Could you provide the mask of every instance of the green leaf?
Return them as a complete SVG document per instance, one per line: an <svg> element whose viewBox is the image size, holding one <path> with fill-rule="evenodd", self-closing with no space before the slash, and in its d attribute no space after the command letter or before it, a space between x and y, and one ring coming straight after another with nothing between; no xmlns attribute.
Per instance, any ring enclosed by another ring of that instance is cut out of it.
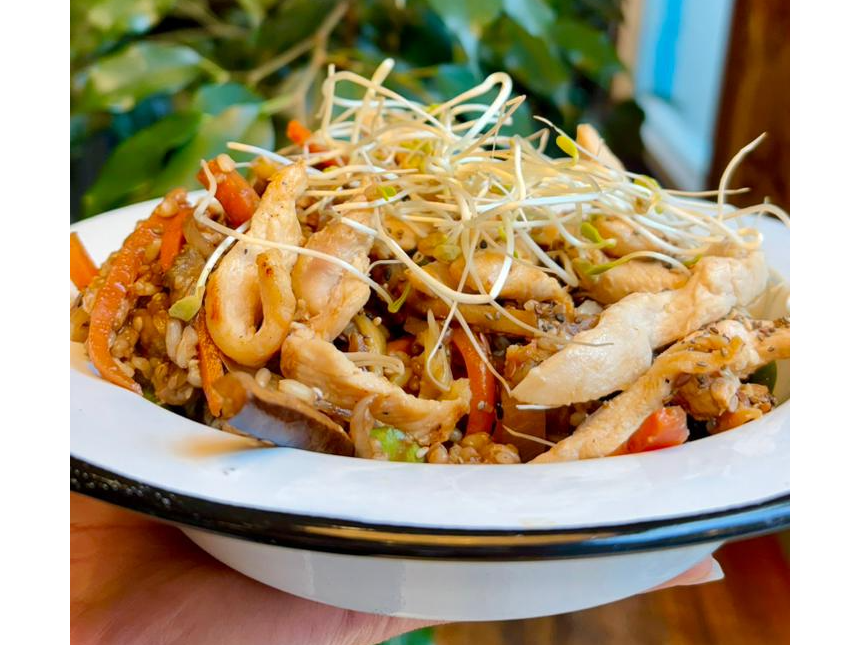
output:
<svg viewBox="0 0 860 645"><path fill-rule="evenodd" d="M557 56L547 39L533 37L508 17L499 22L493 33L488 35L488 39L492 39L492 48L504 68L518 81L533 93L551 99L557 103L562 103L567 90L570 73L567 63Z"/></svg>
<svg viewBox="0 0 860 645"><path fill-rule="evenodd" d="M641 158L644 146L640 134L641 127L644 122L644 110L633 100L628 100L613 104L608 114L604 116L601 131L609 148L625 163Z"/></svg>
<svg viewBox="0 0 860 645"><path fill-rule="evenodd" d="M260 103L263 99L243 85L236 83L225 83L223 84L211 84L200 87L194 95L192 102L192 106L199 111L216 116L228 108L235 105Z"/></svg>
<svg viewBox="0 0 860 645"><path fill-rule="evenodd" d="M430 6L457 37L471 63L476 66L478 58L478 44L483 32L484 27L494 21L501 14L503 0L429 0Z"/></svg>
<svg viewBox="0 0 860 645"><path fill-rule="evenodd" d="M312 35L322 22L335 6L335 0L286 0L279 3L277 9L271 13L261 25L255 41L258 56L256 62L259 64L283 51L292 45Z"/></svg>
<svg viewBox="0 0 860 645"><path fill-rule="evenodd" d="M80 108L85 111L99 110L126 111L132 108L138 101L152 93L161 92L171 93L179 91L198 77L201 72L201 58L197 52L186 46L154 42L138 42L96 62L83 73L85 85Z"/></svg>
<svg viewBox="0 0 860 645"><path fill-rule="evenodd" d="M398 34L397 51L398 59L415 66L422 67L444 64L452 60L453 46L451 34L439 16L427 7L421 7L417 8L408 23L403 25Z"/></svg>
<svg viewBox="0 0 860 645"><path fill-rule="evenodd" d="M519 135L523 137L527 136L533 133L536 129L537 122L533 119L533 115L528 100L520 105L511 117L512 121L511 125L503 126L500 130L500 135L507 136Z"/></svg>
<svg viewBox="0 0 860 645"><path fill-rule="evenodd" d="M73 59L83 56L99 49L103 50L127 35L138 35L148 31L160 22L175 4L175 0L75 0L71 5L71 50Z"/></svg>
<svg viewBox="0 0 860 645"><path fill-rule="evenodd" d="M624 0L578 0L574 3L570 0L547 0L555 9L560 17L572 17L584 20L601 28L607 25L622 22L623 18L622 7L625 3Z"/></svg>
<svg viewBox="0 0 860 645"><path fill-rule="evenodd" d="M432 78L432 86L437 96L440 101L449 99L470 89L482 81L473 70L464 65L447 64L439 66Z"/></svg>
<svg viewBox="0 0 860 645"><path fill-rule="evenodd" d="M173 97L165 94L155 93L142 99L130 110L125 112L109 114L110 131L118 143L128 138L137 132L153 124L175 111L173 104ZM99 113L91 113L95 117ZM109 115L101 114L102 118Z"/></svg>
<svg viewBox="0 0 860 645"><path fill-rule="evenodd" d="M217 116L205 115L194 137L171 157L166 166L153 183L149 193L154 196L161 195L176 187L184 187L190 189L197 187L196 175L200 168L200 160L210 159L221 153L227 152L226 143L232 140L245 140L245 135L251 130L259 116L259 105L245 104L228 108Z"/></svg>
<svg viewBox="0 0 860 645"><path fill-rule="evenodd" d="M555 12L542 0L504 0L504 11L509 16L531 35L540 37L545 35L555 19Z"/></svg>
<svg viewBox="0 0 860 645"><path fill-rule="evenodd" d="M196 112L173 114L134 135L119 145L110 156L96 182L85 195L83 200L85 217L93 215L130 201L129 197L140 193L149 194L148 185L159 172L165 157L170 151L184 144L193 137L201 121L201 114Z"/></svg>
<svg viewBox="0 0 860 645"><path fill-rule="evenodd" d="M71 116L70 121L70 136L71 148L74 149L84 143L86 139L90 134L90 125L88 117L85 115L76 114Z"/></svg>
<svg viewBox="0 0 860 645"><path fill-rule="evenodd" d="M238 3L250 18L251 24L255 27L259 26L265 17L269 8L274 4L275 0L238 0Z"/></svg>
<svg viewBox="0 0 860 645"><path fill-rule="evenodd" d="M260 114L251 125L241 138L241 142L269 150L275 149L275 130L271 118L267 115Z"/></svg>
<svg viewBox="0 0 860 645"><path fill-rule="evenodd" d="M618 58L613 44L606 33L598 30L583 22L569 19L561 19L551 28L552 37L565 52L569 61L597 83L606 86L617 72L622 70L623 66Z"/></svg>
<svg viewBox="0 0 860 645"><path fill-rule="evenodd" d="M472 88L483 80L475 72L466 65L447 64L438 66L432 76L430 86L437 101L445 101ZM517 135L526 136L535 131L535 124L529 104L525 101L512 116L512 125L501 127L500 134L507 136ZM492 90L487 95L492 94ZM477 101L481 97L476 97Z"/></svg>

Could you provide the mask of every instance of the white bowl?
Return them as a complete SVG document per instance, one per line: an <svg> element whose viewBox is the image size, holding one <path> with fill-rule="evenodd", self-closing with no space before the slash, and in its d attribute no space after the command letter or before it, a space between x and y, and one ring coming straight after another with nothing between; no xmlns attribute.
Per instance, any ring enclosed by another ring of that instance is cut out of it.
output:
<svg viewBox="0 0 860 645"><path fill-rule="evenodd" d="M726 540L773 531L789 525L789 402L764 417L734 430L674 448L649 453L562 464L503 466L440 466L369 461L280 448L254 449L250 443L171 413L134 394L100 379L85 359L80 344L71 344L71 489L177 524L198 545L231 567L268 585L317 601L361 611L442 620L490 620L524 618L583 609L636 594L672 578L718 548ZM155 205L150 201L87 220L72 226L97 261L102 261ZM776 222L763 221L769 263L787 278L789 271L788 231ZM788 394L788 364L781 366L779 388Z"/></svg>

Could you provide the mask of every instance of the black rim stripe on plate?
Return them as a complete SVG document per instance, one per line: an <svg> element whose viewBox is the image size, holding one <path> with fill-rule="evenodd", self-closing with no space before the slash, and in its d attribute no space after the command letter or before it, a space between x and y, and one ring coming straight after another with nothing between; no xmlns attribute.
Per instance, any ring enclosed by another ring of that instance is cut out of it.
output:
<svg viewBox="0 0 860 645"><path fill-rule="evenodd" d="M789 495L748 506L697 515L609 526L576 529L504 530L435 529L367 523L316 517L231 505L174 492L146 484L72 457L70 463L70 490L172 522L256 542L332 553L404 557L494 559L498 560L564 558L624 553L726 540L772 532L788 526L790 516Z"/></svg>

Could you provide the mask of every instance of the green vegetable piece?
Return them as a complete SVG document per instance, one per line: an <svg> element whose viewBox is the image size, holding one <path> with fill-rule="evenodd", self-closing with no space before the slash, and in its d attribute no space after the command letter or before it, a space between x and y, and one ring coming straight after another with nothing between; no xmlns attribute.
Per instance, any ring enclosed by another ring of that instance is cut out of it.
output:
<svg viewBox="0 0 860 645"><path fill-rule="evenodd" d="M593 225L588 222L583 222L580 228L582 235L588 240L594 243L600 243L604 241L602 237L598 231Z"/></svg>
<svg viewBox="0 0 860 645"><path fill-rule="evenodd" d="M580 227L580 231L583 236L584 237L591 242L599 245L598 248L614 247L616 243L616 239L604 239L596 228L590 222L583 222Z"/></svg>
<svg viewBox="0 0 860 645"><path fill-rule="evenodd" d="M202 305L202 298L194 293L179 300L172 305L168 312L170 316L177 318L185 322L191 321L200 309Z"/></svg>
<svg viewBox="0 0 860 645"><path fill-rule="evenodd" d="M388 305L388 311L391 313L396 313L400 310L406 299L411 291L412 287L411 283L408 283L401 294L395 301Z"/></svg>
<svg viewBox="0 0 860 645"><path fill-rule="evenodd" d="M387 457L389 461L410 462L415 463L424 461L423 457L420 458L416 455L420 447L411 437L400 430L391 426L381 426L370 431L370 436L378 441L384 453Z"/></svg>
<svg viewBox="0 0 860 645"><path fill-rule="evenodd" d="M145 399L161 407L165 407L163 403L157 398L154 387L150 384L142 385L142 393Z"/></svg>
<svg viewBox="0 0 860 645"><path fill-rule="evenodd" d="M393 198L397 193L396 189L392 186L379 186L379 191L383 198L387 201Z"/></svg>
<svg viewBox="0 0 860 645"><path fill-rule="evenodd" d="M758 384L765 385L773 394L778 374L777 362L773 361L761 367L757 370L749 377L748 382Z"/></svg>

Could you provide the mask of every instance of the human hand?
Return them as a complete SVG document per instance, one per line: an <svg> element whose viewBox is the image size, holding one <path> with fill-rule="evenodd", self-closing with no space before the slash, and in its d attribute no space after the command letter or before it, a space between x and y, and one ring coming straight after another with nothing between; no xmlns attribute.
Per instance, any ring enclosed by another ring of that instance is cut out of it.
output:
<svg viewBox="0 0 860 645"><path fill-rule="evenodd" d="M369 645L432 623L424 621L369 614L328 606L278 591L235 572L199 549L176 528L72 492L70 500L71 598L71 641L74 645L156 643L161 645L206 643L288 645ZM716 561L710 558L656 589L716 580L722 575Z"/></svg>

